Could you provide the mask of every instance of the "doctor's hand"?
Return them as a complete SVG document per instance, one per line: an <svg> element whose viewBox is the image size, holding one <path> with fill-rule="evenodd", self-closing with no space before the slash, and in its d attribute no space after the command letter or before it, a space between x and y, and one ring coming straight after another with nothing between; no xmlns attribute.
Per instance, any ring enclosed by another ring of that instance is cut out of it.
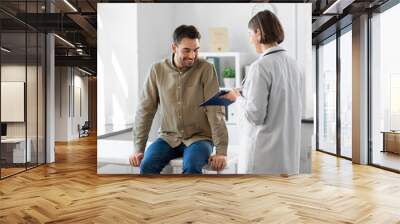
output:
<svg viewBox="0 0 400 224"><path fill-rule="evenodd" d="M226 94L220 97L227 99L231 101L236 101L237 98L241 96L240 91L239 89L233 89L231 90Z"/></svg>
<svg viewBox="0 0 400 224"><path fill-rule="evenodd" d="M224 169L226 165L226 156L222 155L214 155L209 157L209 163L213 169L219 171Z"/></svg>
<svg viewBox="0 0 400 224"><path fill-rule="evenodd" d="M129 157L130 164L135 167L141 166L140 165L142 160L144 156L144 153L138 152L133 154Z"/></svg>

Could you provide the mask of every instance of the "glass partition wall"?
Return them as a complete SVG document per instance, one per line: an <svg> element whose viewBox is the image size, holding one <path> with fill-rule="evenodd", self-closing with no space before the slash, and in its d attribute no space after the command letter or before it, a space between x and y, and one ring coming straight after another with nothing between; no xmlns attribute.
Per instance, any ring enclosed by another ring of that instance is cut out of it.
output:
<svg viewBox="0 0 400 224"><path fill-rule="evenodd" d="M16 19L13 15L0 10L0 36L1 54L0 59L1 103L0 107L1 133L0 156L0 179L4 178L37 166L45 162L45 63L46 56L45 47L45 34L28 25ZM19 1L18 8L23 12L36 13L43 10L39 1ZM0 6L5 3L0 3Z"/></svg>
<svg viewBox="0 0 400 224"><path fill-rule="evenodd" d="M393 27L397 27L400 20L400 4L398 4L380 13L373 14L371 21L371 58L372 62L370 88L371 93L370 96L370 137L372 142L370 152L370 163L380 167L400 172L400 64L398 59L398 55L400 51L400 42L399 44L400 33Z"/></svg>
<svg viewBox="0 0 400 224"><path fill-rule="evenodd" d="M337 80L336 67L336 36L334 36L320 44L317 50L318 58L318 96L318 149L332 154L336 154L337 145L336 140L336 100L337 102L336 93L336 84Z"/></svg>
<svg viewBox="0 0 400 224"><path fill-rule="evenodd" d="M340 37L340 97L340 145L341 143L340 152L341 156L348 158L352 158L352 38L351 25L345 29Z"/></svg>
<svg viewBox="0 0 400 224"><path fill-rule="evenodd" d="M352 27L349 25L328 38L320 42L317 46L317 55L316 59L317 67L317 83L318 87L317 96L317 150L349 159L352 157L352 65Z"/></svg>
<svg viewBox="0 0 400 224"><path fill-rule="evenodd" d="M395 1L389 1L380 7L370 12L367 36L369 41L368 50L368 70L369 74L368 81L368 139L368 164L400 173L400 64L397 56L400 51L400 33L395 28L400 20L400 4ZM318 150L349 159L352 158L352 43L352 28L350 24L348 27L336 32L336 36L328 38L317 44L317 58L316 62L317 70L317 138L316 144Z"/></svg>

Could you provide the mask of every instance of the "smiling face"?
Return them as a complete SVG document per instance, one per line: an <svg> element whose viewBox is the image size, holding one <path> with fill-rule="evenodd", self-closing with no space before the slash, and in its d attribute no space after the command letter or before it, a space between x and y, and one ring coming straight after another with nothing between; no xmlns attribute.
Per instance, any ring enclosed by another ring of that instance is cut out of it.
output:
<svg viewBox="0 0 400 224"><path fill-rule="evenodd" d="M184 38L178 43L173 43L172 45L172 49L174 53L174 59L175 65L179 68L188 68L192 66L197 59L198 55L198 51L200 47L199 39L196 39Z"/></svg>

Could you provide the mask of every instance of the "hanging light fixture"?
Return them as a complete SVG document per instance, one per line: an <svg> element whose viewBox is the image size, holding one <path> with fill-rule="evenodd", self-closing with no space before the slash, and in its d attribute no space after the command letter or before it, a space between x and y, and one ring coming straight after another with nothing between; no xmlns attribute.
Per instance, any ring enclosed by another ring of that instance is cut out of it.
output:
<svg viewBox="0 0 400 224"><path fill-rule="evenodd" d="M78 12L78 11L68 0L64 0L64 1L74 12Z"/></svg>
<svg viewBox="0 0 400 224"><path fill-rule="evenodd" d="M3 51L7 53L10 53L12 51L4 47L1 47L1 51Z"/></svg>

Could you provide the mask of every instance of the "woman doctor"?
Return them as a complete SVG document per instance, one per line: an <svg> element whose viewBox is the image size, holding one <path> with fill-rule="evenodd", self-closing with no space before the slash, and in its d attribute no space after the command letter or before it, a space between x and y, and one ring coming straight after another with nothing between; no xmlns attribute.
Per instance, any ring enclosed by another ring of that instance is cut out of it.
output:
<svg viewBox="0 0 400 224"><path fill-rule="evenodd" d="M267 174L294 175L299 173L302 105L301 100L301 74L294 60L288 56L286 50L278 45L284 40L284 31L278 19L272 12L266 10L258 13L249 21L248 25L251 44L260 55L258 59L252 63L243 85L242 95L238 89L233 89L223 97L237 102L244 116L244 140L238 162L239 173Z"/></svg>

